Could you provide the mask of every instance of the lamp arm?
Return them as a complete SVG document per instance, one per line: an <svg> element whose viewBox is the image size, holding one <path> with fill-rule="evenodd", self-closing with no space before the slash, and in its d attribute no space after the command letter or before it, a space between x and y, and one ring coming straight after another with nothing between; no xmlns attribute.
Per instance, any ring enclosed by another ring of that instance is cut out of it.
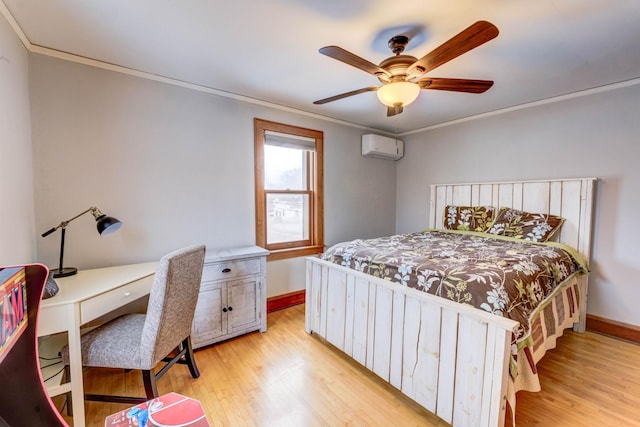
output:
<svg viewBox="0 0 640 427"><path fill-rule="evenodd" d="M97 212L101 212L95 207L91 207L76 216L75 216L68 220L62 222L56 226L48 230L41 235L41 237L45 237L49 235L55 231L60 228L65 228L69 223L83 215L89 212L92 212L95 217L96 213Z"/></svg>

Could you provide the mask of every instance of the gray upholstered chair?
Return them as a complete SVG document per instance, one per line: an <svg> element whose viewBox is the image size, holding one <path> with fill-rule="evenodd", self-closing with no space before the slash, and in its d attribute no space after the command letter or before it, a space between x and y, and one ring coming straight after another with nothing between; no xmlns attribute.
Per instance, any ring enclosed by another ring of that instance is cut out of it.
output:
<svg viewBox="0 0 640 427"><path fill-rule="evenodd" d="M180 249L162 257L157 268L150 295L146 314L125 314L81 336L81 345L83 366L94 367L120 368L127 370L141 370L145 389L146 397L111 396L90 394L85 394L85 400L91 400L126 403L140 403L158 396L156 381L175 363L187 364L193 379L200 375L195 362L190 340L191 328L199 291L206 246L200 245ZM68 370L69 363L68 346L62 349L62 359ZM161 361L168 362L156 373L152 372Z"/></svg>

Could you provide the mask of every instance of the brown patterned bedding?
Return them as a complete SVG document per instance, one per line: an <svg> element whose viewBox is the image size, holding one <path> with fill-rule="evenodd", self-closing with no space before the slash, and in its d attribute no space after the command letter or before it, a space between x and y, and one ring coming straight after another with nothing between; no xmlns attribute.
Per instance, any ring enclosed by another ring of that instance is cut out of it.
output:
<svg viewBox="0 0 640 427"><path fill-rule="evenodd" d="M531 345L531 321L538 308L551 298L557 288L575 275L588 273L586 262L577 252L568 246L552 242L538 243L474 232L433 230L365 240L355 240L334 245L322 254L322 259L394 282L515 320L521 324L514 336L519 351L526 344Z"/></svg>

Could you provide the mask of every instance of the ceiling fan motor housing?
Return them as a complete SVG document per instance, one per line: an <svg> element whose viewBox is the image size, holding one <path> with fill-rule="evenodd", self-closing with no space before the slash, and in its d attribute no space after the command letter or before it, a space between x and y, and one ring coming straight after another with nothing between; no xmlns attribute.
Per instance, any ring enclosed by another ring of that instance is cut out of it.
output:
<svg viewBox="0 0 640 427"><path fill-rule="evenodd" d="M398 55L387 58L379 64L380 68L387 70L391 75L390 78L384 75L377 76L381 82L386 83L396 81L402 81L406 80L408 67L417 61L417 58L409 55Z"/></svg>

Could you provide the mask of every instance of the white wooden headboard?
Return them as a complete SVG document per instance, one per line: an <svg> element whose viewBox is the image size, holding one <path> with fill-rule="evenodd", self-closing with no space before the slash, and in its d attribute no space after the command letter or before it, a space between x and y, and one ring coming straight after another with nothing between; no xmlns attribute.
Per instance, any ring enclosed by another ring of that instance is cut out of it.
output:
<svg viewBox="0 0 640 427"><path fill-rule="evenodd" d="M578 179L562 179L527 181L447 184L431 184L429 228L442 228L445 205L506 207L535 213L544 213L562 216L565 220L559 235L554 239L577 249L586 259L590 261L594 186L596 178L582 178Z"/></svg>
<svg viewBox="0 0 640 427"><path fill-rule="evenodd" d="M577 179L561 179L528 181L440 184L431 184L429 228L443 228L444 209L446 205L507 207L534 213L544 213L562 216L565 220L558 236L554 236L554 240L576 248L590 264L593 208L594 204L594 185L597 178L581 178ZM577 331L584 332L586 325L586 302L588 290L588 276L583 276L578 280L583 297L580 302L580 320L573 328Z"/></svg>

